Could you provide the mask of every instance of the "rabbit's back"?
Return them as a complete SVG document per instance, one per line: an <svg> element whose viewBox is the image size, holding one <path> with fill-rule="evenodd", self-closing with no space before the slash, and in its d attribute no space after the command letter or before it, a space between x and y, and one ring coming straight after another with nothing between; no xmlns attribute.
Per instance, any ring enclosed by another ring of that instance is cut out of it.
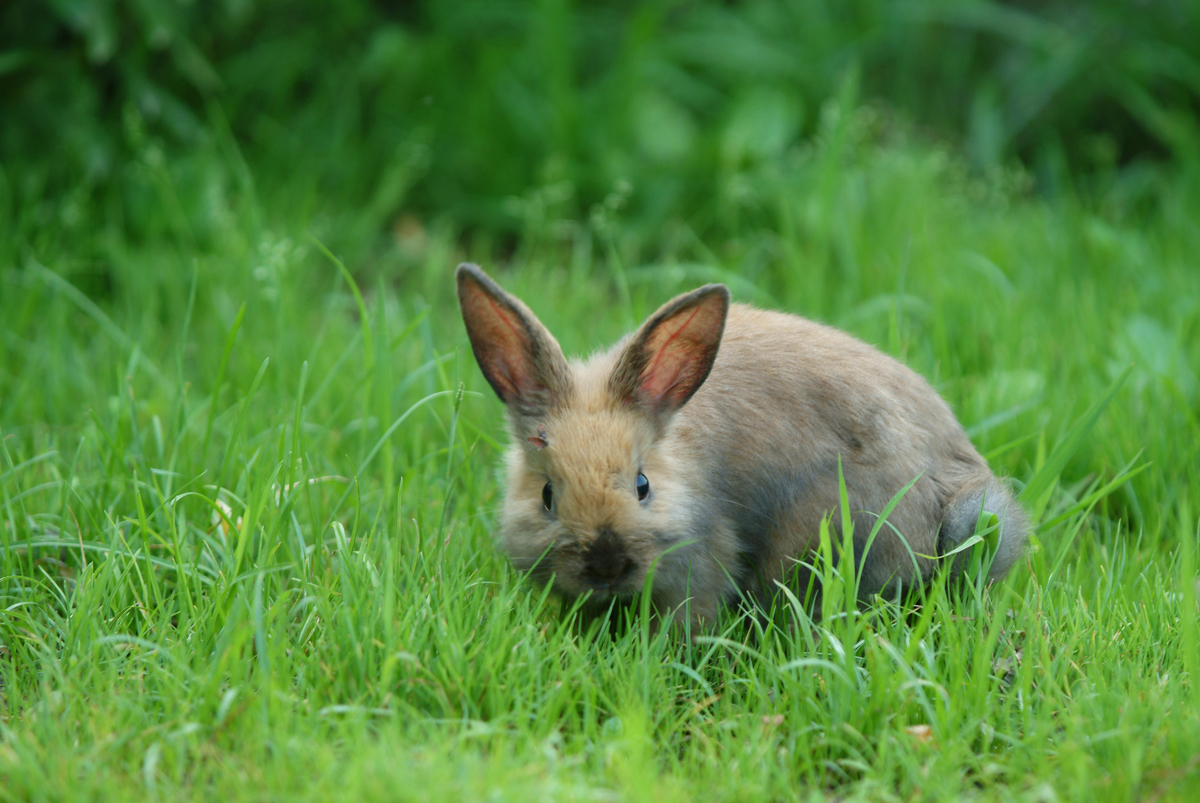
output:
<svg viewBox="0 0 1200 803"><path fill-rule="evenodd" d="M719 354L707 380L679 414L670 436L709 470L704 478L713 506L738 545L744 588L761 595L806 557L815 545L822 517L830 513L837 533L841 528L838 483L839 459L847 488L858 560L878 514L899 490L916 479L874 540L860 582L860 595L868 595L925 580L933 570L945 507L960 488L992 478L989 470L947 405L922 377L892 358L841 331L791 315L731 305Z"/></svg>

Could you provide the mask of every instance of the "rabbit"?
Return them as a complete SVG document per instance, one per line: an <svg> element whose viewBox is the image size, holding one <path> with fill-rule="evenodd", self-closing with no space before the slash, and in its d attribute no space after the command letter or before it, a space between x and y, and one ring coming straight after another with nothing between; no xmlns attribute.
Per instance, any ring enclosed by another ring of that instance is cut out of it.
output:
<svg viewBox="0 0 1200 803"><path fill-rule="evenodd" d="M851 335L800 317L733 303L727 286L711 283L670 300L613 348L585 359L568 361L556 340L521 301L503 290L475 264L461 264L456 271L457 293L470 344L483 376L506 406L512 443L507 452L507 487L498 529L500 545L515 567L569 598L588 596L584 606L604 607L641 593L651 571L650 598L658 614L698 626L714 623L723 607L751 599L767 605L781 582L808 582L823 517L829 517L833 542L840 545L839 462L847 488L860 601L927 583L941 559L974 533L982 512L1000 522L988 579L1000 580L1022 553L1029 531L1027 518L1007 487L994 476L943 399L917 373ZM915 478L863 556L880 511ZM962 572L969 549L952 556L951 574Z"/></svg>

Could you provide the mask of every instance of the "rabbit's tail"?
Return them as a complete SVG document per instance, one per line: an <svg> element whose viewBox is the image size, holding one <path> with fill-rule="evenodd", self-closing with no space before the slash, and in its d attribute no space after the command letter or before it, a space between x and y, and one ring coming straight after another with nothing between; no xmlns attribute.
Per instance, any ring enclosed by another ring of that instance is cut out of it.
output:
<svg viewBox="0 0 1200 803"><path fill-rule="evenodd" d="M988 577L995 582L1003 578L1024 550L1030 528L1027 516L1007 486L991 475L966 484L951 498L945 508L938 543L939 554L944 555L951 552L978 530L994 553ZM983 545L979 545L954 554L952 573L958 576L969 563L972 553ZM987 527L998 522L998 528L987 533Z"/></svg>

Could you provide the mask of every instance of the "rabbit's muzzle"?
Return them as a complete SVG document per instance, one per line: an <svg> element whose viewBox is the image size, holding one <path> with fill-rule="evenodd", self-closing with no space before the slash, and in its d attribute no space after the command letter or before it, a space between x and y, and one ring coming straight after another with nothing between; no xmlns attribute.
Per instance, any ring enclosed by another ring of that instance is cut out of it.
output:
<svg viewBox="0 0 1200 803"><path fill-rule="evenodd" d="M584 555L582 579L595 590L617 590L621 585L636 570L636 563L630 556L620 538L610 527L600 528L598 537L588 548Z"/></svg>

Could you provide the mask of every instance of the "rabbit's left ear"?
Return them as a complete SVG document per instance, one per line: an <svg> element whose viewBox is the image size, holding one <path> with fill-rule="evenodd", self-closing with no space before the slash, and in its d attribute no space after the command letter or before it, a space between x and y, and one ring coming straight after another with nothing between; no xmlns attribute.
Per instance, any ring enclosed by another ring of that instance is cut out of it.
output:
<svg viewBox="0 0 1200 803"><path fill-rule="evenodd" d="M646 321L631 339L619 357L608 384L610 392L619 399L659 414L673 412L687 402L707 378L717 355L727 316L730 300L729 290L724 284L710 284L669 301Z"/></svg>

